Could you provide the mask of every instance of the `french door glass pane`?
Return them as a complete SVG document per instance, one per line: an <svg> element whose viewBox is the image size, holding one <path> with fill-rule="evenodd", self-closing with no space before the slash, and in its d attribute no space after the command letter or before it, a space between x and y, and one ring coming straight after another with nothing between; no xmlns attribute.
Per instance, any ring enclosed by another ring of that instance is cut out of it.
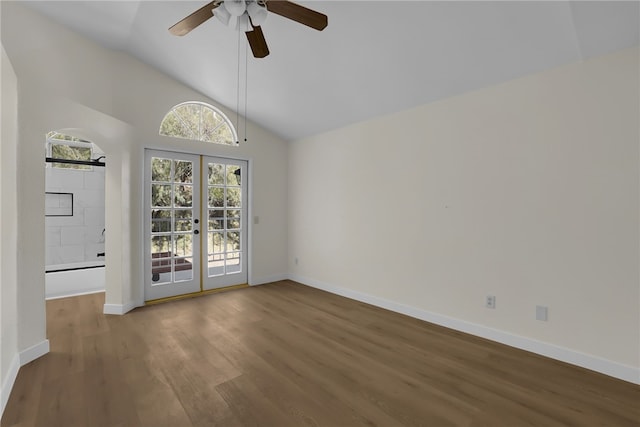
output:
<svg viewBox="0 0 640 427"><path fill-rule="evenodd" d="M171 264L171 258L166 258L159 256L162 254L152 254L152 285L159 285L169 283L172 281Z"/></svg>
<svg viewBox="0 0 640 427"><path fill-rule="evenodd" d="M184 257L189 257L193 256L193 237L190 233L188 234L178 234L174 235L174 247L173 256Z"/></svg>
<svg viewBox="0 0 640 427"><path fill-rule="evenodd" d="M171 215L172 211L169 209L153 209L151 212L151 216L152 220L151 229L152 233L169 232L171 231Z"/></svg>
<svg viewBox="0 0 640 427"><path fill-rule="evenodd" d="M208 166L208 187L207 191L208 199L208 232L207 244L208 276L210 277L241 272L242 268L241 251L245 249L241 243L243 238L242 221L242 167L238 165L217 163L211 162Z"/></svg>
<svg viewBox="0 0 640 427"><path fill-rule="evenodd" d="M163 158L151 157L151 257L152 285L159 285L174 282L193 280L193 261L194 251L193 231L194 162L187 160L175 160Z"/></svg>
<svg viewBox="0 0 640 427"><path fill-rule="evenodd" d="M151 184L152 193L151 191L152 203L152 207L171 207L171 185L167 184Z"/></svg>
<svg viewBox="0 0 640 427"><path fill-rule="evenodd" d="M231 219L227 219L226 227L231 230L240 228L240 218L229 218Z"/></svg>
<svg viewBox="0 0 640 427"><path fill-rule="evenodd" d="M229 232L227 233L226 244L226 252L237 251L241 250L240 243L240 232Z"/></svg>
<svg viewBox="0 0 640 427"><path fill-rule="evenodd" d="M209 210L209 221L208 226L210 230L218 230L224 228L224 210Z"/></svg>
<svg viewBox="0 0 640 427"><path fill-rule="evenodd" d="M208 171L209 169L208 181L209 185L224 185L224 165L220 164L209 164Z"/></svg>
<svg viewBox="0 0 640 427"><path fill-rule="evenodd" d="M227 186L241 186L241 167L234 165L227 165Z"/></svg>
<svg viewBox="0 0 640 427"><path fill-rule="evenodd" d="M171 247L171 235L155 235L157 236L152 236L151 241L151 254L163 254L164 257L169 256L170 247Z"/></svg>
<svg viewBox="0 0 640 427"><path fill-rule="evenodd" d="M241 252L233 252L231 253L227 253L226 258L225 266L226 274L232 274L241 272Z"/></svg>
<svg viewBox="0 0 640 427"><path fill-rule="evenodd" d="M193 225L192 210L190 209L178 209L174 211L174 231L181 232L191 231L193 229Z"/></svg>
<svg viewBox="0 0 640 427"><path fill-rule="evenodd" d="M193 200L193 185L175 185L175 207L191 207Z"/></svg>
<svg viewBox="0 0 640 427"><path fill-rule="evenodd" d="M209 190L208 205L211 209L211 207L223 207L225 199L224 198L224 188L218 187L210 187Z"/></svg>
<svg viewBox="0 0 640 427"><path fill-rule="evenodd" d="M175 277L174 281L178 282L181 281L193 280L193 258L189 257L187 258L174 258L174 271Z"/></svg>
<svg viewBox="0 0 640 427"><path fill-rule="evenodd" d="M169 182L171 179L171 171L172 161L169 159L156 158L152 158L151 175L151 180L155 182Z"/></svg>
<svg viewBox="0 0 640 427"><path fill-rule="evenodd" d="M225 262L223 254L214 254L208 256L208 276L211 277L215 276L224 275L225 269Z"/></svg>
<svg viewBox="0 0 640 427"><path fill-rule="evenodd" d="M188 161L183 161L177 160L174 164L174 181L184 183L193 183L193 166L192 162Z"/></svg>
<svg viewBox="0 0 640 427"><path fill-rule="evenodd" d="M209 232L208 241L208 253L213 254L222 253L223 251L224 236L222 232Z"/></svg>
<svg viewBox="0 0 640 427"><path fill-rule="evenodd" d="M226 190L227 194L227 198L226 199L227 203L226 207L240 207L241 205L241 189L239 188L227 188Z"/></svg>

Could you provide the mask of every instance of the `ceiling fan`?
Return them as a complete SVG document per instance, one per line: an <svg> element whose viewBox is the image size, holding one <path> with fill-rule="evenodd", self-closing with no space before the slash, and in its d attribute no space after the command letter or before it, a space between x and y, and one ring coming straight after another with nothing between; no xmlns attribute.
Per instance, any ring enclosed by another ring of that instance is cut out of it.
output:
<svg viewBox="0 0 640 427"><path fill-rule="evenodd" d="M328 25L328 17L323 14L287 0L214 0L186 17L169 28L170 33L177 36L184 36L197 27L215 15L224 23L235 28L239 26L246 29L245 33L253 54L257 58L263 58L270 54L264 35L260 26L265 20L268 12L274 13L320 31Z"/></svg>

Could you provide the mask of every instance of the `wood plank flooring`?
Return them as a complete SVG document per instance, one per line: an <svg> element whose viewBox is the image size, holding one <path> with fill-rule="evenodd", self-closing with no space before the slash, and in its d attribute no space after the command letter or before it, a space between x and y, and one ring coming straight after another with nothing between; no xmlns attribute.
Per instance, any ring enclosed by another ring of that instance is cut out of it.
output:
<svg viewBox="0 0 640 427"><path fill-rule="evenodd" d="M51 353L21 368L0 426L4 427L141 426L436 426L640 426L640 387L595 373L287 281L137 309L123 317L102 315L103 293L46 302Z"/></svg>

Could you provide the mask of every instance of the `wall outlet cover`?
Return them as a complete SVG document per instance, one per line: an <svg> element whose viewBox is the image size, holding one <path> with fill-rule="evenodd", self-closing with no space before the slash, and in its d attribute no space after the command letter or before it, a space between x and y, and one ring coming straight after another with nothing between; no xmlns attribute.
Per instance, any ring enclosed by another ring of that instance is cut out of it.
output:
<svg viewBox="0 0 640 427"><path fill-rule="evenodd" d="M496 297L491 295L489 295L486 297L485 306L487 308L495 309L496 307Z"/></svg>
<svg viewBox="0 0 640 427"><path fill-rule="evenodd" d="M537 305L536 308L536 320L543 321L547 321L548 319L548 307L546 306Z"/></svg>

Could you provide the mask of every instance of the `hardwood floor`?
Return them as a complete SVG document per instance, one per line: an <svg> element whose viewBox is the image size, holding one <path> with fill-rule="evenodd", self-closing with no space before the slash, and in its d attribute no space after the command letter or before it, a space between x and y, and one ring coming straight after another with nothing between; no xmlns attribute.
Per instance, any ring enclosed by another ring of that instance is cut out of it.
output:
<svg viewBox="0 0 640 427"><path fill-rule="evenodd" d="M47 316L51 353L21 368L0 426L61 426L371 426L640 426L640 387L576 367L460 333L290 282L282 282L137 309L123 317L102 315L103 294L47 301Z"/></svg>

